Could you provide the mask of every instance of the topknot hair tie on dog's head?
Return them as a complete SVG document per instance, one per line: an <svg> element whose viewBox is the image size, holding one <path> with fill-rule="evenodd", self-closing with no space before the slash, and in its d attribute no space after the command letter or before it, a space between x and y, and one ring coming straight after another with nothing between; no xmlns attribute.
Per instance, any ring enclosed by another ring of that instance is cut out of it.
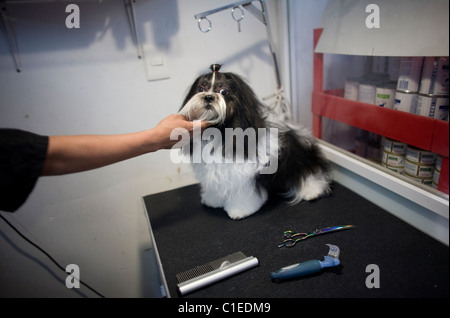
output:
<svg viewBox="0 0 450 318"><path fill-rule="evenodd" d="M211 71L214 73L218 72L220 70L221 66L220 64L212 64L210 67Z"/></svg>
<svg viewBox="0 0 450 318"><path fill-rule="evenodd" d="M215 81L215 74L220 70L221 66L220 64L212 64L210 67L210 68L212 72L212 78L211 85L211 89L213 89Z"/></svg>

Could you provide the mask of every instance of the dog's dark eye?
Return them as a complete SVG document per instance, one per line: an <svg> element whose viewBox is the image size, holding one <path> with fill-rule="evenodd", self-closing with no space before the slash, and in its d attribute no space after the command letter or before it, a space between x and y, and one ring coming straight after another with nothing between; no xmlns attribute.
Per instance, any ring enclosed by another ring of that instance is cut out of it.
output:
<svg viewBox="0 0 450 318"><path fill-rule="evenodd" d="M206 90L202 87L199 87L198 90L198 92L203 92Z"/></svg>
<svg viewBox="0 0 450 318"><path fill-rule="evenodd" d="M219 93L223 95L224 96L228 94L228 90L224 88L220 89Z"/></svg>

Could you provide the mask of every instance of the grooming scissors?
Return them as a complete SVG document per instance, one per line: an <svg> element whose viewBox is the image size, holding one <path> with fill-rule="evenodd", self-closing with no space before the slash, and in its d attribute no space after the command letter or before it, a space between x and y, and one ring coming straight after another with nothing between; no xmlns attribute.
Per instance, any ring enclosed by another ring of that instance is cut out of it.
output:
<svg viewBox="0 0 450 318"><path fill-rule="evenodd" d="M283 234L284 240L282 244L278 245L278 247L291 247L295 246L297 242L301 241L313 236L324 234L332 232L344 230L353 228L356 226L352 225L341 225L343 226L339 226L329 227L321 229L317 229L311 232L307 233L296 233L293 231L285 231Z"/></svg>

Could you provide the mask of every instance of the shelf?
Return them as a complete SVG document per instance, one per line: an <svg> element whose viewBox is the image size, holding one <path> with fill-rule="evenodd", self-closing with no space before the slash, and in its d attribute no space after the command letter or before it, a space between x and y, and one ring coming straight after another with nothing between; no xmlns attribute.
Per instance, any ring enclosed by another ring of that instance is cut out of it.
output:
<svg viewBox="0 0 450 318"><path fill-rule="evenodd" d="M322 138L322 117L324 117L344 123L383 136L397 140L419 148L437 153L443 157L442 167L438 189L443 192L449 194L449 123L444 121L386 108L347 99L343 98L343 89L323 91L323 53L314 53L314 77L313 82L314 87L312 95L313 130L314 137ZM314 32L314 47L316 46L323 29L316 29Z"/></svg>
<svg viewBox="0 0 450 318"><path fill-rule="evenodd" d="M432 151L445 157L449 156L448 132L449 128L448 122L377 106L346 99L339 96L343 93L343 89L338 91L326 91L322 93L318 92L313 92L312 111L314 115L328 118L393 139L398 140L422 149Z"/></svg>

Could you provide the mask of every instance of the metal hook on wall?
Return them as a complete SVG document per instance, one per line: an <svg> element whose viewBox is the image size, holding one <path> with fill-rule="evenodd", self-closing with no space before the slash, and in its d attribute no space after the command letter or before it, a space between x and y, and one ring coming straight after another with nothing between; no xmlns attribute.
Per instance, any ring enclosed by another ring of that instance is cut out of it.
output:
<svg viewBox="0 0 450 318"><path fill-rule="evenodd" d="M198 26L201 32L205 33L209 32L212 28L212 22L206 17L200 17L198 20ZM208 22L208 26L207 28L203 28L202 25L202 21L205 20Z"/></svg>
<svg viewBox="0 0 450 318"><path fill-rule="evenodd" d="M277 85L277 92L271 97L275 97L275 108L280 109L284 116L288 118L291 117L290 113L291 107L284 95L280 75L274 42L273 40L267 11L266 0L246 0L244 1L239 1L231 4L207 11L194 15L194 18L198 21L198 25L201 32L205 33L210 31L212 27L212 23L207 17L211 15L231 8L232 17L238 24L238 30L240 33L240 22L244 17L244 9L251 13L256 18L265 25L268 43L274 65L275 73L275 77ZM201 22L206 19L209 22L208 28L201 27ZM260 2L260 9L252 3L255 2ZM238 7L242 14L239 16L236 10Z"/></svg>
<svg viewBox="0 0 450 318"><path fill-rule="evenodd" d="M268 18L265 0L246 0L244 1L239 1L225 6L210 10L194 15L194 17L198 22L199 28L201 32L206 33L210 31L212 27L211 21L207 18L208 16L231 8L232 9L232 18L238 22L243 19L244 15L244 11L241 6L255 17L262 23L265 24L268 41L269 46L274 63L277 86L278 89L282 88L276 55ZM206 19L209 23L208 28L201 27L201 22ZM235 8L239 8L242 12L241 17L235 15ZM261 6L260 9L251 3L255 2L255 1L259 2ZM238 25L238 26L240 30L240 26Z"/></svg>
<svg viewBox="0 0 450 318"><path fill-rule="evenodd" d="M197 19L198 25L199 30L203 33L206 33L212 30L212 23L210 19L205 15L198 15L194 17L198 18ZM233 19L237 22L238 22L238 29L240 33L241 31L240 26L240 22L244 17L244 12L241 7L237 6L236 6L232 8L231 13ZM240 15L235 15L236 9L240 9ZM206 23L202 22L206 21Z"/></svg>
<svg viewBox="0 0 450 318"><path fill-rule="evenodd" d="M235 7L233 7L231 11L232 18L238 23L238 32L241 32L240 21L243 20L244 16L244 12L241 7L237 6ZM239 15L237 16L235 15L236 9L239 9L241 13L239 17Z"/></svg>

